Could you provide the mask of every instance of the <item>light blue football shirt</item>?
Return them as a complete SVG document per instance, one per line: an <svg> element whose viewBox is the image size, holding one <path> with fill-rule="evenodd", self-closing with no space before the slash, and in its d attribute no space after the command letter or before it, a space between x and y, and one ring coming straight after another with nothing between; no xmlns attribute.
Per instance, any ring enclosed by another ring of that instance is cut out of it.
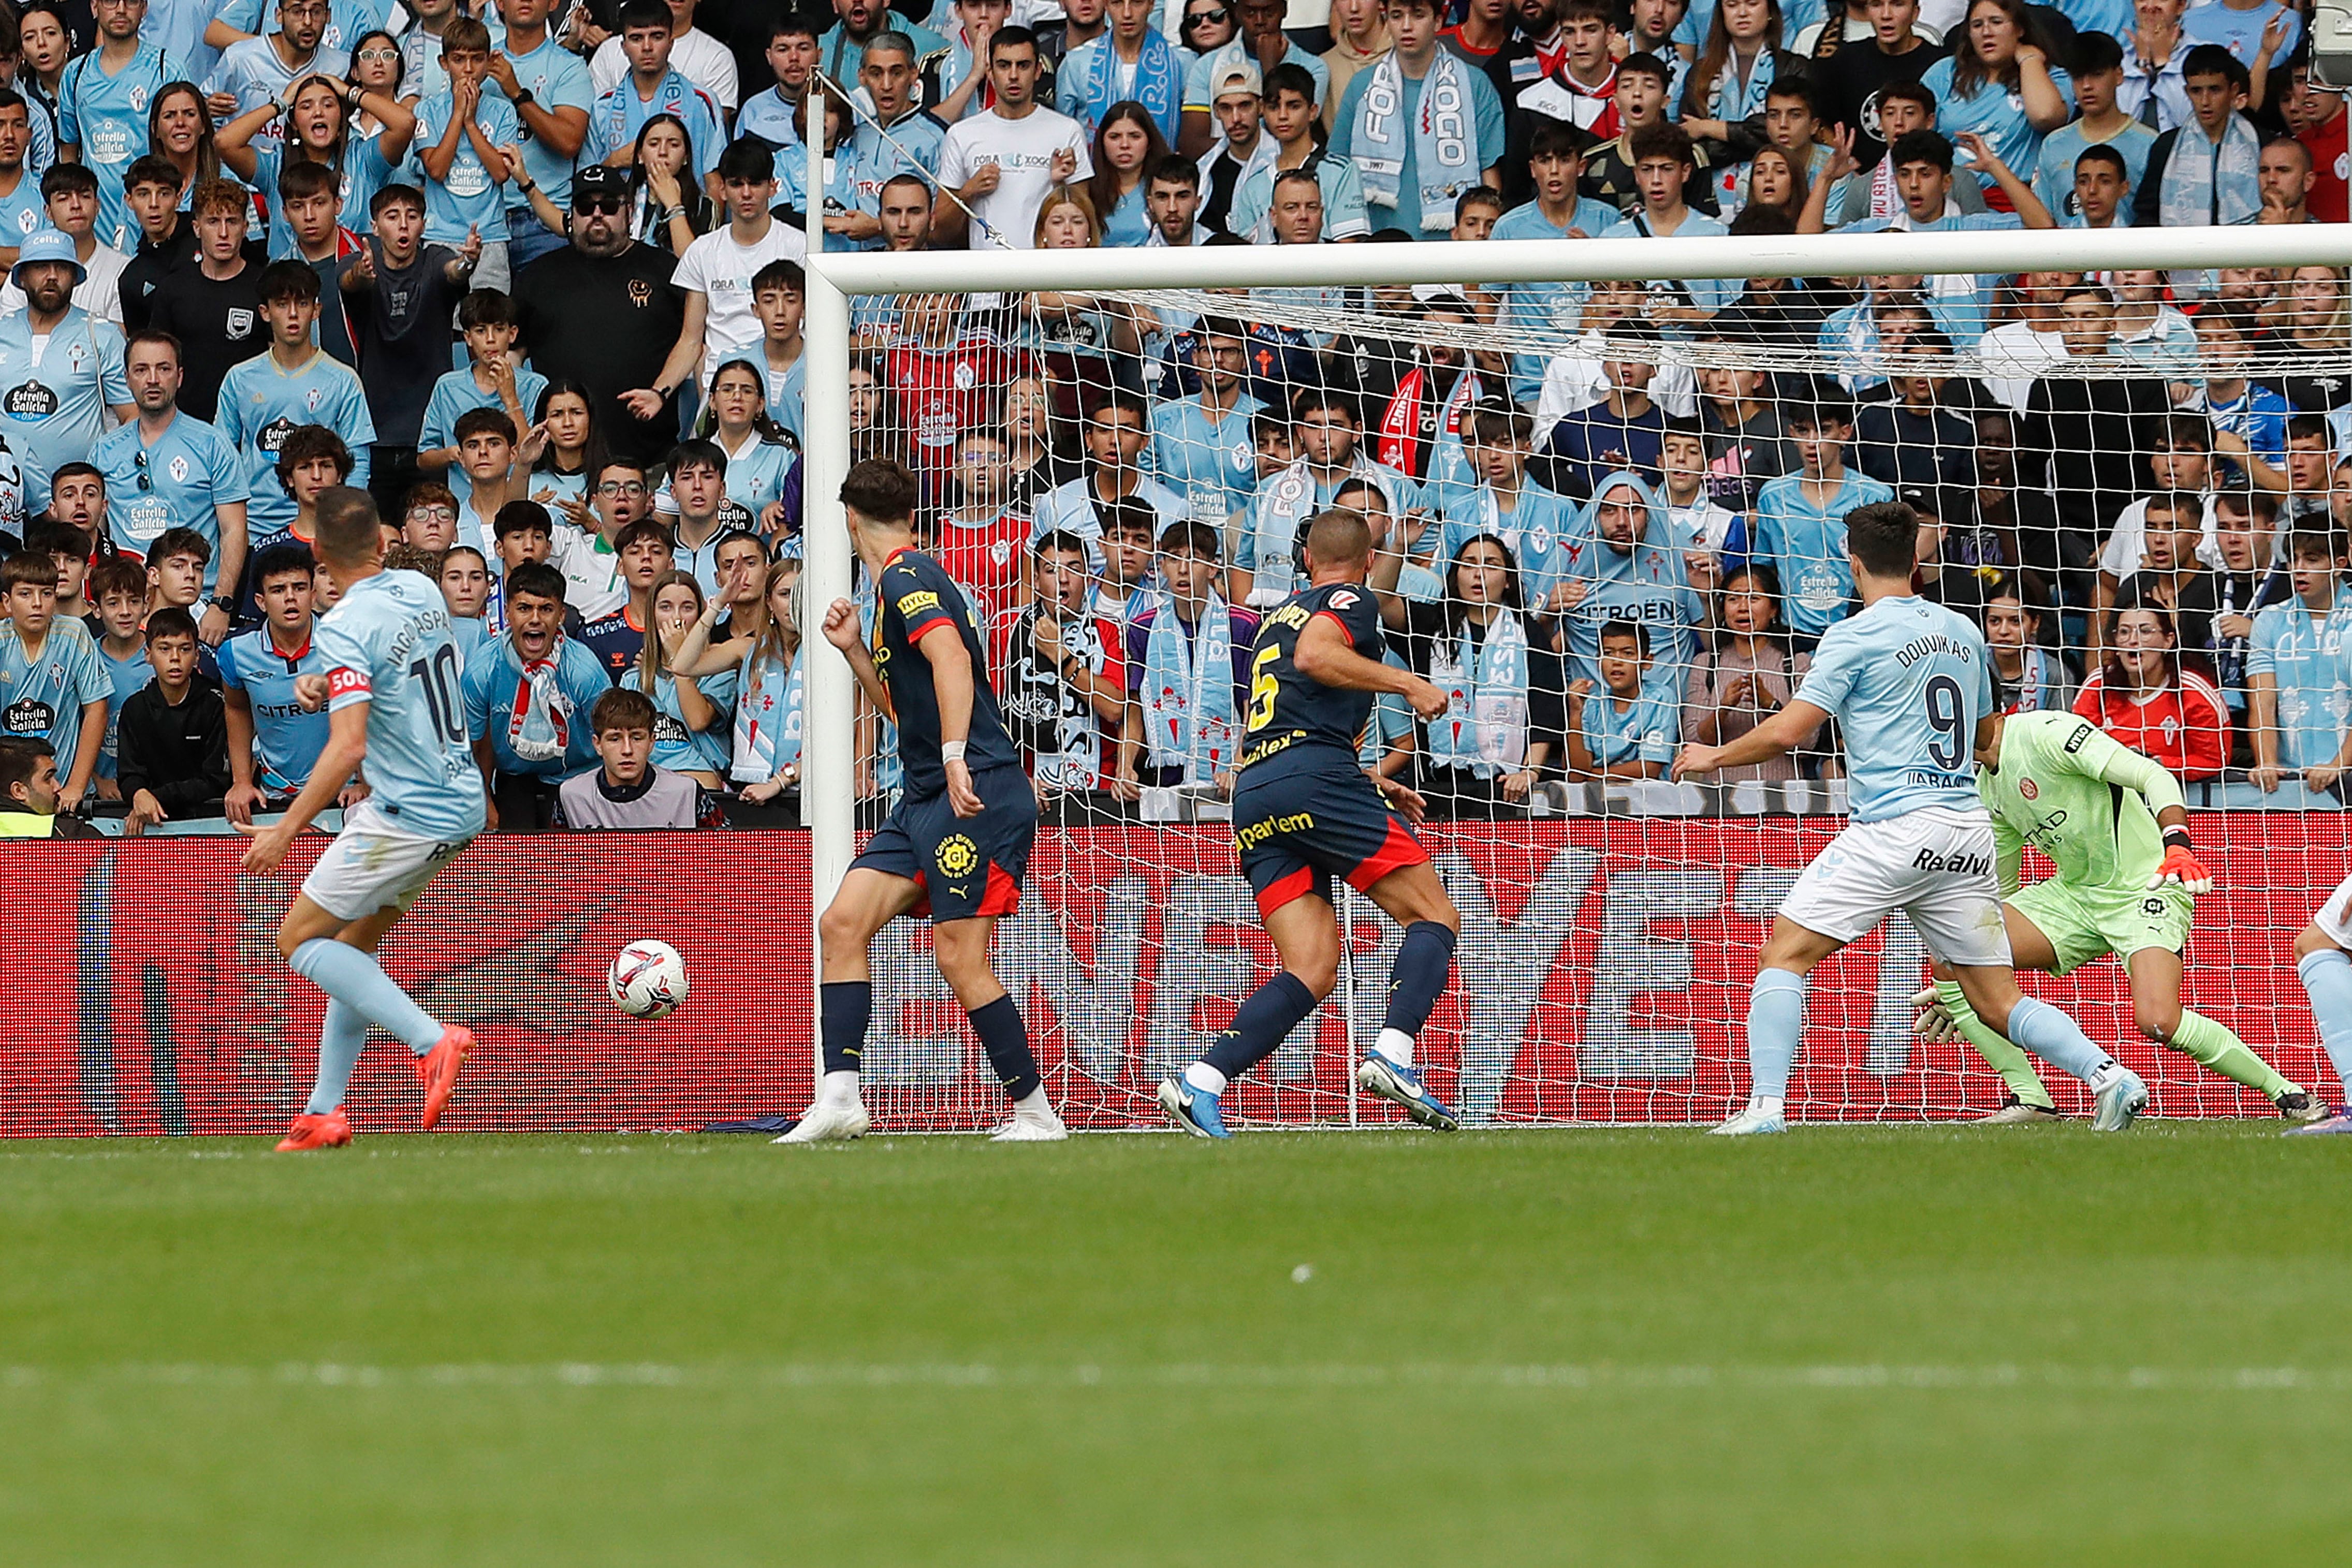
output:
<svg viewBox="0 0 2352 1568"><path fill-rule="evenodd" d="M505 182L494 178L467 131L460 130L446 178L436 180L423 174L423 152L437 146L454 114L453 99L446 89L414 105L417 121L412 156L423 183L426 204L425 242L458 247L467 242L469 231L478 229L484 243L504 242L509 236L506 215L509 199ZM517 144L522 130L512 105L499 93L487 93L479 99L474 119L492 148Z"/></svg>
<svg viewBox="0 0 2352 1568"><path fill-rule="evenodd" d="M323 350L315 350L305 366L288 371L268 351L233 366L223 382L215 413L217 429L237 448L245 465L248 493L248 538L257 538L291 524L298 510L278 475L278 455L289 435L301 425L321 425L341 436L355 464L346 484L364 488L370 477L370 449L377 436L362 385L354 371Z"/></svg>
<svg viewBox="0 0 2352 1568"><path fill-rule="evenodd" d="M1828 628L1796 696L1839 719L1847 756L1852 818L1857 822L1881 821L1929 807L1981 811L1973 753L1977 726L1995 706L1989 653L1981 633L1963 616L1914 595L1885 599Z"/></svg>
<svg viewBox="0 0 2352 1568"><path fill-rule="evenodd" d="M58 98L58 138L61 143L79 146L80 162L90 167L98 178L100 201L96 234L100 242L130 256L135 252L140 233L129 212L121 179L132 161L149 150L149 115L156 95L165 84L186 78L183 63L149 43L118 73L110 77L96 48L69 61L62 73Z"/></svg>
<svg viewBox="0 0 2352 1568"><path fill-rule="evenodd" d="M1185 498L1192 519L1221 528L1227 517L1247 505L1258 486L1257 455L1252 430L1253 419L1265 405L1244 392L1223 416L1213 421L1198 396L1161 402L1151 411L1150 455L1159 482Z"/></svg>
<svg viewBox="0 0 2352 1568"><path fill-rule="evenodd" d="M255 781L266 793L278 797L297 792L306 784L329 737L332 723L327 711L306 712L296 697L296 685L300 676L327 674L325 655L315 634L290 658L277 648L267 625L226 641L220 649L218 663L223 687L246 693L254 723Z"/></svg>
<svg viewBox="0 0 2352 1568"><path fill-rule="evenodd" d="M362 580L320 621L313 636L330 677L330 714L364 701L369 704L364 775L371 787L371 804L399 831L446 843L469 839L484 830L487 797L468 737L462 683L463 663L440 589L420 573L388 570Z"/></svg>
<svg viewBox="0 0 2352 1568"><path fill-rule="evenodd" d="M591 112L596 98L588 64L560 44L552 27L539 47L520 56L509 55L520 87L530 92L539 106L551 112L568 108ZM530 131L518 111L525 171L559 211L569 211L574 161L553 152ZM494 81L485 80L487 92L503 98L503 89Z"/></svg>
<svg viewBox="0 0 2352 1568"><path fill-rule="evenodd" d="M79 743L84 705L112 699L116 684L95 642L79 620L61 616L53 622L38 655L29 658L13 622L0 618L0 735L11 739L45 738L53 746L60 780L71 774Z"/></svg>
<svg viewBox="0 0 2352 1568"><path fill-rule="evenodd" d="M243 463L235 445L213 425L180 412L152 445L143 442L137 420L107 433L92 450L89 459L105 476L110 530L119 549L143 559L155 539L170 527L188 527L202 535L213 546L214 557L206 570L206 592L216 590L220 538L217 506L247 501L249 493Z"/></svg>
<svg viewBox="0 0 2352 1568"><path fill-rule="evenodd" d="M44 510L49 503L49 476L58 465L84 460L101 435L107 408L131 402L124 370L124 338L120 327L70 306L55 329L37 344L26 310L0 315L0 433L24 463L27 511Z"/></svg>

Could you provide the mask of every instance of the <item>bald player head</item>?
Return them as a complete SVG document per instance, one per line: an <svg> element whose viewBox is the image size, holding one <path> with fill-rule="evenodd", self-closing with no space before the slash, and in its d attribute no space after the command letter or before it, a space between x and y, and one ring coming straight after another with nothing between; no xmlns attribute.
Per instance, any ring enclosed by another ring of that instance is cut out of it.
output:
<svg viewBox="0 0 2352 1568"><path fill-rule="evenodd" d="M373 500L366 490L339 485L321 491L316 504L316 553L332 579L342 588L382 569L382 531Z"/></svg>
<svg viewBox="0 0 2352 1568"><path fill-rule="evenodd" d="M1310 524L1306 548L1306 563L1310 583L1318 586L1328 582L1362 582L1368 578L1372 540L1370 524L1361 512L1336 507L1319 514Z"/></svg>

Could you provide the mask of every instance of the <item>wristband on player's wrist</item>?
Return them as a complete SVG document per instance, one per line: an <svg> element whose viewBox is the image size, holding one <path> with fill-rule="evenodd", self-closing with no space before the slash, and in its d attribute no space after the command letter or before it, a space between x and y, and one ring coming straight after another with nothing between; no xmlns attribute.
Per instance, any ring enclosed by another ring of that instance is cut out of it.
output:
<svg viewBox="0 0 2352 1568"><path fill-rule="evenodd" d="M958 740L956 741L941 741L940 751L942 764L964 761L967 745L967 741Z"/></svg>
<svg viewBox="0 0 2352 1568"><path fill-rule="evenodd" d="M2187 829L2175 827L2162 830L2161 838L2167 847L2186 850L2193 850L2193 839Z"/></svg>

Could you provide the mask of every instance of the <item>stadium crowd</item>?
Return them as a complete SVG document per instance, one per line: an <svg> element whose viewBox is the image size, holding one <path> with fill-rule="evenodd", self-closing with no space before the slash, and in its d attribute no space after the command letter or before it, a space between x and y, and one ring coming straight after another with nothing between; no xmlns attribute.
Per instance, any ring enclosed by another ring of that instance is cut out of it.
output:
<svg viewBox="0 0 2352 1568"><path fill-rule="evenodd" d="M391 562L436 578L466 643L465 714L505 830L793 821L800 778L803 236L813 209L829 248L1193 246L2344 222L2352 156L2344 97L2311 73L2305 12L2281 0L1333 0L1318 16L1279 0L839 0L817 13L778 0L100 0L0 6L0 832L248 822L299 789L326 730L294 697L332 592L307 548L317 497L341 483L375 494ZM1105 817L1181 815L1229 789L1258 612L1293 590L1306 523L1329 506L1362 509L1391 542L1376 578L1392 653L1455 697L1433 724L1386 703L1364 739L1365 766L1416 782L1439 815L1507 816L1570 800L1558 786L1661 779L1679 742L1726 742L1789 700L1822 632L1850 609L1843 519L1855 506L1899 497L1918 512L1923 591L1982 621L2013 710L2074 707L2191 781L2231 780L2258 803L2333 807L2352 751L2352 294L2345 267L1207 291L1165 307L1071 293L860 298L847 402L856 456L894 455L922 482L924 538L971 598L1041 798ZM896 789L887 716L865 715L860 791ZM1750 774L1764 784L1834 772L1829 737ZM813 92L824 130L819 196L801 138Z"/></svg>

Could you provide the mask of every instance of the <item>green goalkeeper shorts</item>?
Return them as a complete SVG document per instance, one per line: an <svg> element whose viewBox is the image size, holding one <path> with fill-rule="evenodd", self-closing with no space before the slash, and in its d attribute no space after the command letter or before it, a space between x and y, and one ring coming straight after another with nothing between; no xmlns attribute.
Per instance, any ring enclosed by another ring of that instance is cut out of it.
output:
<svg viewBox="0 0 2352 1568"><path fill-rule="evenodd" d="M2083 892L2053 877L2021 889L2006 903L2031 920L2050 941L2057 960L2053 973L2063 975L2112 953L2122 962L2139 951L2156 947L2179 954L2186 949L2193 915L2193 897L2184 888L2171 883L2153 890Z"/></svg>

